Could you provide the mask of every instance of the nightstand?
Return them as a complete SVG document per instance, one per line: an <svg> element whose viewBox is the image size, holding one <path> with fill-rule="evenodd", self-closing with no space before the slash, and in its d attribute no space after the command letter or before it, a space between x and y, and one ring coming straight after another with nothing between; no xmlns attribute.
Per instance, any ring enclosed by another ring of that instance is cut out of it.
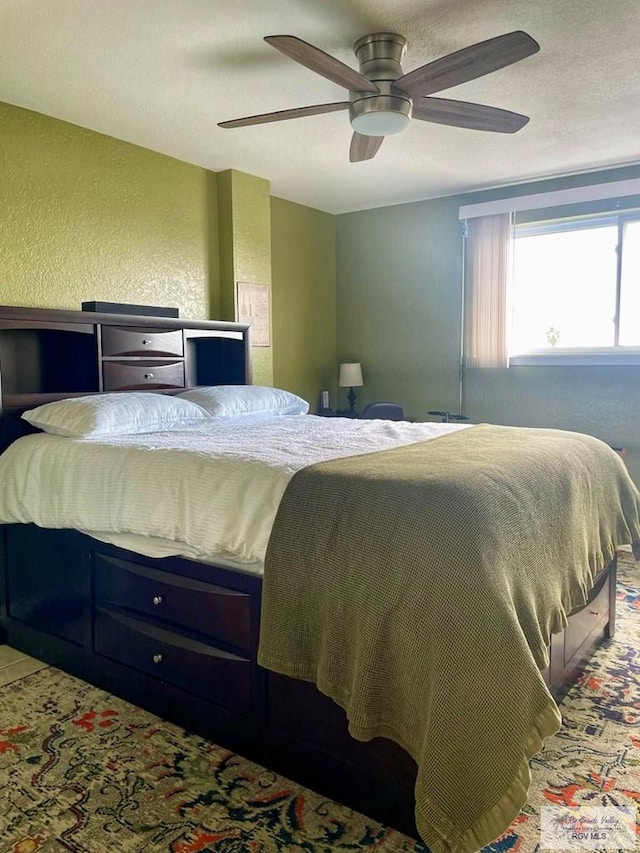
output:
<svg viewBox="0 0 640 853"><path fill-rule="evenodd" d="M350 414L349 410L340 410L326 409L322 409L318 411L318 415L324 417L331 417L354 418L359 418L359 414Z"/></svg>

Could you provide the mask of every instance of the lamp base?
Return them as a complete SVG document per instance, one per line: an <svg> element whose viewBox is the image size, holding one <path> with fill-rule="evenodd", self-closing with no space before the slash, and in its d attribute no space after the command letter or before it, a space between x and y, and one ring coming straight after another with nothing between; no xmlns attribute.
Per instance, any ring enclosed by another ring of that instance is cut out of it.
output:
<svg viewBox="0 0 640 853"><path fill-rule="evenodd" d="M358 416L355 406L357 397L353 387L350 387L349 394L348 392L347 398L349 402L349 406L348 415L350 417L357 418Z"/></svg>

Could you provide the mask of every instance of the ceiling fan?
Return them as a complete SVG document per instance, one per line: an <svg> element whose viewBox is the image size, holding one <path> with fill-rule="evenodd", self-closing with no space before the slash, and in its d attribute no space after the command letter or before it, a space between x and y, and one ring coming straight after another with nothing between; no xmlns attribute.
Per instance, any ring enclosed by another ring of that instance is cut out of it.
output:
<svg viewBox="0 0 640 853"><path fill-rule="evenodd" d="M354 50L360 65L359 72L316 47L292 35L276 35L264 37L266 42L297 62L348 90L350 100L290 109L219 122L221 128L234 128L280 121L348 109L354 133L350 144L350 162L373 159L386 136L403 131L412 119L466 128L504 133L515 133L530 120L527 116L507 110L468 102L429 97L434 93L475 79L526 58L540 50L539 44L524 31L514 31L470 46L423 65L405 74L401 65L408 45L404 37L394 33L376 33L364 36L355 43Z"/></svg>

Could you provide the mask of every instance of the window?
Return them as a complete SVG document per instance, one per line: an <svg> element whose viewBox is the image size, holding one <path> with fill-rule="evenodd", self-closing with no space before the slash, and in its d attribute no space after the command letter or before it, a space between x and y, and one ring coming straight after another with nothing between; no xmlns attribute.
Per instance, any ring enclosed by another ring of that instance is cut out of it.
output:
<svg viewBox="0 0 640 853"><path fill-rule="evenodd" d="M585 363L625 360L640 362L640 213L634 213L516 225L514 235L513 277L510 289L510 315L509 354L514 363L552 363L556 361Z"/></svg>

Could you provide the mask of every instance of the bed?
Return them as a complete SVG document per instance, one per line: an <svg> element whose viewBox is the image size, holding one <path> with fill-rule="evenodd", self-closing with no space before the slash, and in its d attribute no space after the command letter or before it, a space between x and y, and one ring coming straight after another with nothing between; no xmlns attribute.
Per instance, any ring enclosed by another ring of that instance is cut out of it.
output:
<svg viewBox="0 0 640 853"><path fill-rule="evenodd" d="M614 630L615 548L638 538L638 495L617 455L596 439L555 431L530 431L486 426L390 423L317 418L295 411L215 416L194 422L189 414L172 429L91 436L42 434L19 417L27 409L60 401L122 397L127 405L111 420L142 417L134 404L138 390L167 402L141 409L180 409L180 400L198 406L199 387L239 389L250 380L249 335L244 326L102 315L0 308L0 375L3 403L0 503L3 585L1 619L8 642L264 763L399 829L423 836L435 851L476 849L502 832L527 793L526 759L560 723L549 689L559 696L597 645ZM480 744L491 703L479 708L478 695L504 693L513 687L525 715ZM488 750L490 776L505 753L504 734L514 733L515 759L500 769L510 804L491 809L496 790L471 773L477 751ZM458 744L452 790L468 775L467 806L446 790L443 775L453 731ZM192 515L187 498L197 492L210 496L210 518ZM211 443L223 448L224 468L208 477L205 460ZM421 578L417 553L430 572ZM160 491L171 498L160 513ZM138 524L151 519L142 540ZM132 481L143 491L128 493Z"/></svg>

